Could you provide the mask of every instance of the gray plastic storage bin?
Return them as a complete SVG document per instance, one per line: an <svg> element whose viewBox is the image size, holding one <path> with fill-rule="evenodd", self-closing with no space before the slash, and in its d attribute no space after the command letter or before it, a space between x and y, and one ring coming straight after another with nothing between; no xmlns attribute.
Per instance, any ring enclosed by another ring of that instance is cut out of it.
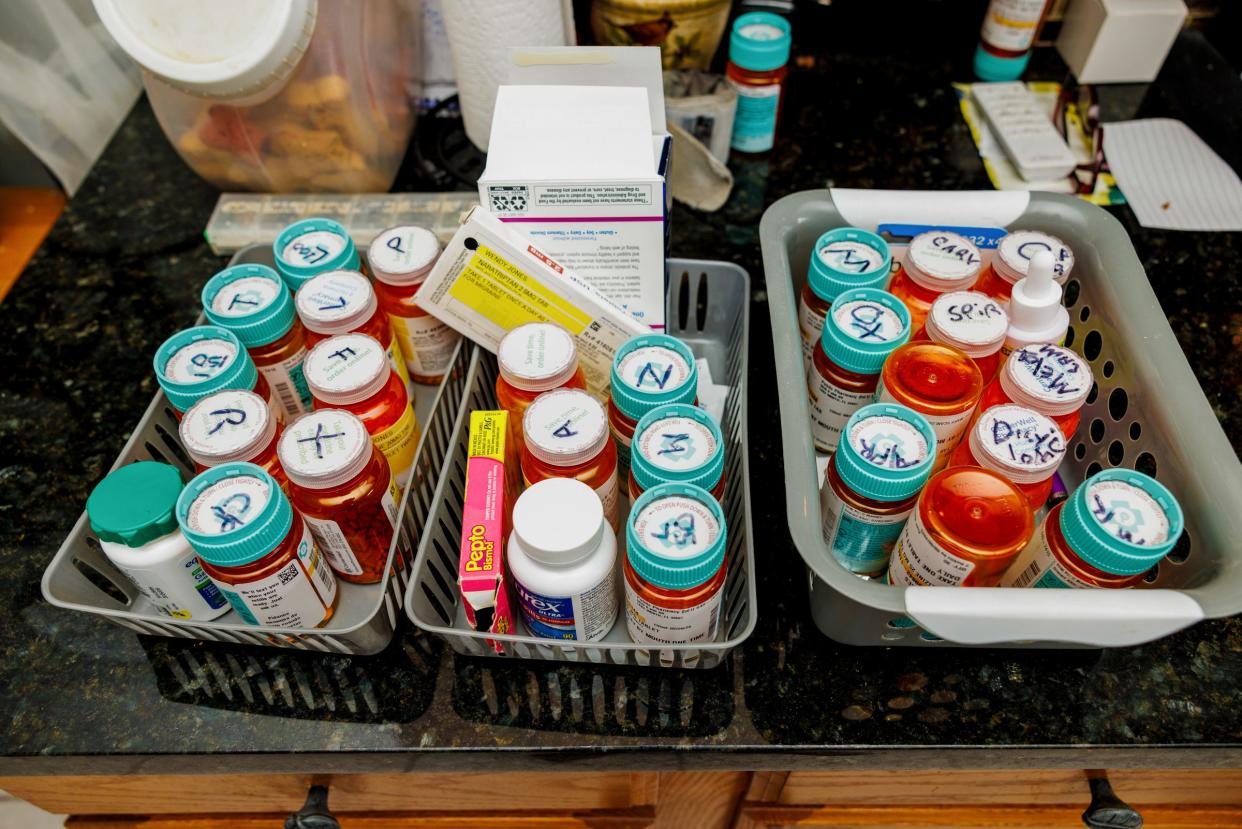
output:
<svg viewBox="0 0 1242 829"><path fill-rule="evenodd" d="M833 190L806 191L779 200L765 212L760 227L776 361L790 533L810 572L811 608L816 624L826 635L847 644L945 646L976 645L1034 647L1131 645L1154 640L1206 618L1224 617L1242 611L1242 468L1173 335L1124 228L1105 211L1076 198L1042 193ZM814 240L827 229L848 225L874 230L885 222L1043 230L1064 239L1075 252L1075 265L1065 291L1072 322L1068 343L1090 362L1097 382L1060 471L1070 489L1101 468L1125 466L1151 473L1171 489L1185 510L1186 530L1183 539L1137 590L1110 590L900 587L859 579L838 564L823 540L815 458L808 426L809 413L796 310Z"/></svg>
<svg viewBox="0 0 1242 829"><path fill-rule="evenodd" d="M495 383L497 372L495 356L480 350L470 363L466 393L452 430L452 447L432 501L426 532L420 542L406 598L406 611L417 626L441 637L459 654L686 668L714 668L751 634L756 622L756 583L751 533L748 465L746 387L749 322L749 277L742 268L729 263L673 259L668 262L667 332L687 343L697 358L707 359L714 381L730 386L721 425L726 447L726 492L722 506L726 515L728 572L718 639L712 643L662 648L636 644L628 639L623 609L610 633L599 643L585 644L517 634L490 635L474 631L467 623L457 587L462 505L470 411L496 408ZM497 654L488 641L500 642L504 654Z"/></svg>

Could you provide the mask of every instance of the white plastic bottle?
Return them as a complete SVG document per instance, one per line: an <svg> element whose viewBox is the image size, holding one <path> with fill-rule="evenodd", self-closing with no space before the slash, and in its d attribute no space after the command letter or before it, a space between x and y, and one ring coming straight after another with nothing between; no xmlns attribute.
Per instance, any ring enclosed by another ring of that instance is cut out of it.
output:
<svg viewBox="0 0 1242 829"><path fill-rule="evenodd" d="M1027 345L1039 343L1062 344L1069 327L1069 313L1061 303L1063 289L1054 279L1055 258L1051 252L1042 249L1033 256L1026 276L1014 285L1009 307L1010 323L1001 352L1003 357Z"/></svg>
<svg viewBox="0 0 1242 829"><path fill-rule="evenodd" d="M523 620L530 633L543 638L595 642L607 636L618 616L618 600L616 562L617 553L616 538L604 516L603 505L590 486L575 479L551 478L533 484L518 499L513 507L512 528L507 549L507 563L513 577Z"/></svg>

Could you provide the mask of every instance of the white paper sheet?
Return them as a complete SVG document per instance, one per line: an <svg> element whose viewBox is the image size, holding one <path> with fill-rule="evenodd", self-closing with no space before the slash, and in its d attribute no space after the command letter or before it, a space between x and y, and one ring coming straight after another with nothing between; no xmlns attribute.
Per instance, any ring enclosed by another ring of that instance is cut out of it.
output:
<svg viewBox="0 0 1242 829"><path fill-rule="evenodd" d="M1242 230L1242 180L1193 130L1175 119L1146 119L1104 125L1105 154L1112 172L1143 227L1179 230L1204 230L1231 231Z"/></svg>

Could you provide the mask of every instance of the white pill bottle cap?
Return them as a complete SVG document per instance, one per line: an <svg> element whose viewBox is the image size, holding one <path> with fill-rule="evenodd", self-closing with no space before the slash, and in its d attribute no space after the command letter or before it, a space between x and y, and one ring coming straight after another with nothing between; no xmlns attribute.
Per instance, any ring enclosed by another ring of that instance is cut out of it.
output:
<svg viewBox="0 0 1242 829"><path fill-rule="evenodd" d="M1009 306L1010 325L1006 339L1006 347L1017 348L1030 343L1061 343L1068 329L1069 323L1069 313L1061 303L1063 290L1053 277L1055 260L1051 252L1042 249L1033 256L1026 276L1014 285Z"/></svg>

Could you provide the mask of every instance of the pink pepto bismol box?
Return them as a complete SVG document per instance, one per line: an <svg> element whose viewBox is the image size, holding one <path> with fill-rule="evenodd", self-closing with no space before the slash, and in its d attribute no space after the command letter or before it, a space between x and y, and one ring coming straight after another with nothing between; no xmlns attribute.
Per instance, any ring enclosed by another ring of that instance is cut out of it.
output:
<svg viewBox="0 0 1242 829"><path fill-rule="evenodd" d="M506 445L508 415L506 411L471 411L461 537L458 580L467 619L476 631L492 633L513 633L515 628L504 578L504 552L511 515L511 500L516 497L516 464L507 458ZM498 643L490 642L497 652L503 651Z"/></svg>

